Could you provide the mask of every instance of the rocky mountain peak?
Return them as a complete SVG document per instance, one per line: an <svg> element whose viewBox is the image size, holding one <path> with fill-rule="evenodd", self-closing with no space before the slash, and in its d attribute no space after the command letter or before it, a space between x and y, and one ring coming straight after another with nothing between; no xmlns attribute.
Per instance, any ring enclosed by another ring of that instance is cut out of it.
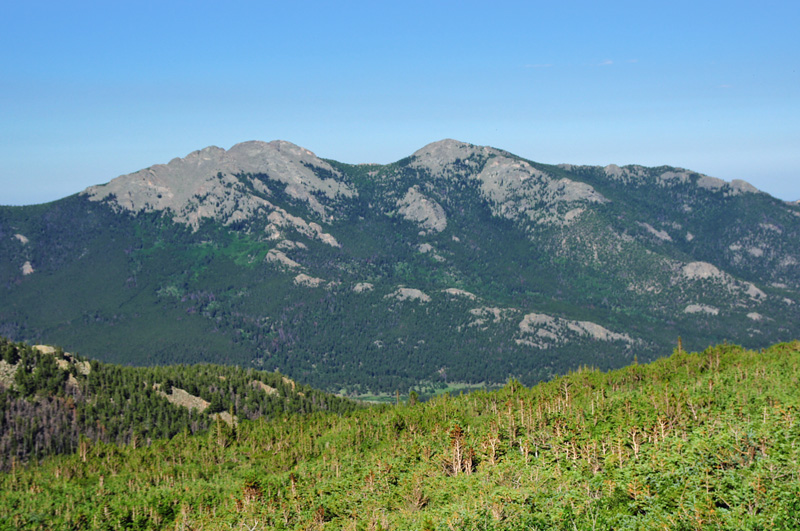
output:
<svg viewBox="0 0 800 531"><path fill-rule="evenodd" d="M450 138L432 142L415 151L412 156L416 157L434 153L445 153L460 150L468 150L478 148L478 146Z"/></svg>
<svg viewBox="0 0 800 531"><path fill-rule="evenodd" d="M327 170L339 176L339 171L334 170L329 164L320 159L311 151L287 141L278 140L270 142L254 141L242 142L231 147L227 154L228 158L243 167L255 171L275 169L275 166L294 164L309 165Z"/></svg>
<svg viewBox="0 0 800 531"><path fill-rule="evenodd" d="M446 139L431 143L418 150L412 155L414 159L413 166L427 169L434 176L443 174L448 167L459 161L465 164L470 164L477 155L486 158L491 153L499 154L503 152L487 146L477 146L451 139Z"/></svg>
<svg viewBox="0 0 800 531"><path fill-rule="evenodd" d="M212 218L224 221L246 219L267 205L266 201L247 192L240 175L263 175L267 177L267 185L262 180L250 178L254 187L267 196L271 195L270 186L281 186L288 195L307 203L312 210L324 217L329 214L319 198L334 200L339 196L350 197L356 193L345 184L331 178L319 176L315 170L323 170L323 174L339 176L339 172L308 150L286 141L261 142L251 141L234 145L229 151L213 146L191 153L183 158L175 158L167 164L160 164L117 178L106 184L88 188L83 192L92 201L110 200L119 208L132 211L170 211L174 213L174 220L196 226L202 218Z"/></svg>

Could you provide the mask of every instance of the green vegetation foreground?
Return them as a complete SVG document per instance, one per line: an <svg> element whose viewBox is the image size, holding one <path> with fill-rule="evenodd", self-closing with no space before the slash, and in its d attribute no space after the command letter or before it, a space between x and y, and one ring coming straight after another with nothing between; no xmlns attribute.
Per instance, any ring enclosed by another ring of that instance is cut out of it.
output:
<svg viewBox="0 0 800 531"><path fill-rule="evenodd" d="M795 529L800 528L800 428L798 424L800 341L755 352L727 345L692 354L678 352L669 358L608 373L585 369L529 389L512 380L501 390L365 410L340 415L325 413L242 422L233 428L219 422L204 435L183 434L139 448L83 442L77 454L53 458L0 475L0 527L11 529L590 529Z"/></svg>

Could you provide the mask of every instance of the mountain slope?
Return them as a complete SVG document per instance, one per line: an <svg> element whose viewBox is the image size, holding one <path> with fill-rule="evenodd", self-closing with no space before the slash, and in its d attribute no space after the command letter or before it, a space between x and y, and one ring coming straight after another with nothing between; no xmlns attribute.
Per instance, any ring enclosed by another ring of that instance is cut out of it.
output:
<svg viewBox="0 0 800 531"><path fill-rule="evenodd" d="M407 158L388 165L350 165L323 159L287 142L246 142L227 150L208 148L44 206L0 207L0 332L14 339L54 343L102 360L139 364L209 361L275 369L324 389L357 393L417 388L426 393L456 382L501 383L511 374L529 384L584 364L607 369L669 353L680 335L688 349L728 340L754 347L799 336L800 313L800 207L774 199L742 182L729 183L677 168L549 166L528 161L498 149L445 140L424 147Z"/></svg>
<svg viewBox="0 0 800 531"><path fill-rule="evenodd" d="M607 374L584 369L527 390L514 380L497 392L479 392L459 397L443 396L426 403L366 409L343 415L321 414L242 423L235 435L220 428L201 436L186 436L140 448L87 445L84 455L62 457L0 475L0 526L17 529L71 528L202 529L478 529L796 529L800 523L800 482L797 475L800 395L796 392L800 368L800 345L796 341L757 352L726 344L693 354L682 352L648 365L635 365Z"/></svg>

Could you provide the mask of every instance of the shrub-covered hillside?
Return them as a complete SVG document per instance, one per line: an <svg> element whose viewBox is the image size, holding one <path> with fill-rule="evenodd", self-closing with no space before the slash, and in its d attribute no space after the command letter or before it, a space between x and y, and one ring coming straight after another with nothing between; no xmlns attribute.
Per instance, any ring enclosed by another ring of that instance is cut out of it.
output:
<svg viewBox="0 0 800 531"><path fill-rule="evenodd" d="M427 402L368 409L340 415L325 413L243 421L232 428L219 420L206 435L181 434L143 448L86 442L78 454L54 458L0 475L0 527L19 529L418 529L796 529L800 524L799 418L800 341L756 352L725 344L694 354L677 352L669 358L608 373L585 369L529 389L512 380L501 391L439 397Z"/></svg>

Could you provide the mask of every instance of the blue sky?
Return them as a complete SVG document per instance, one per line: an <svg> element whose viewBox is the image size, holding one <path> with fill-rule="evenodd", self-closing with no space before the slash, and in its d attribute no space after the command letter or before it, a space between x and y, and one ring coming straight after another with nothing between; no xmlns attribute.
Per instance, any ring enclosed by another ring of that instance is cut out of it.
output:
<svg viewBox="0 0 800 531"><path fill-rule="evenodd" d="M49 201L209 145L227 148L240 141L285 139L342 162L393 162L432 142L446 137L499 148L544 163L675 165L729 180L741 178L784 200L800 199L800 2L612 2L280 2L18 2L4 1L0 23L0 204L25 204Z"/></svg>

